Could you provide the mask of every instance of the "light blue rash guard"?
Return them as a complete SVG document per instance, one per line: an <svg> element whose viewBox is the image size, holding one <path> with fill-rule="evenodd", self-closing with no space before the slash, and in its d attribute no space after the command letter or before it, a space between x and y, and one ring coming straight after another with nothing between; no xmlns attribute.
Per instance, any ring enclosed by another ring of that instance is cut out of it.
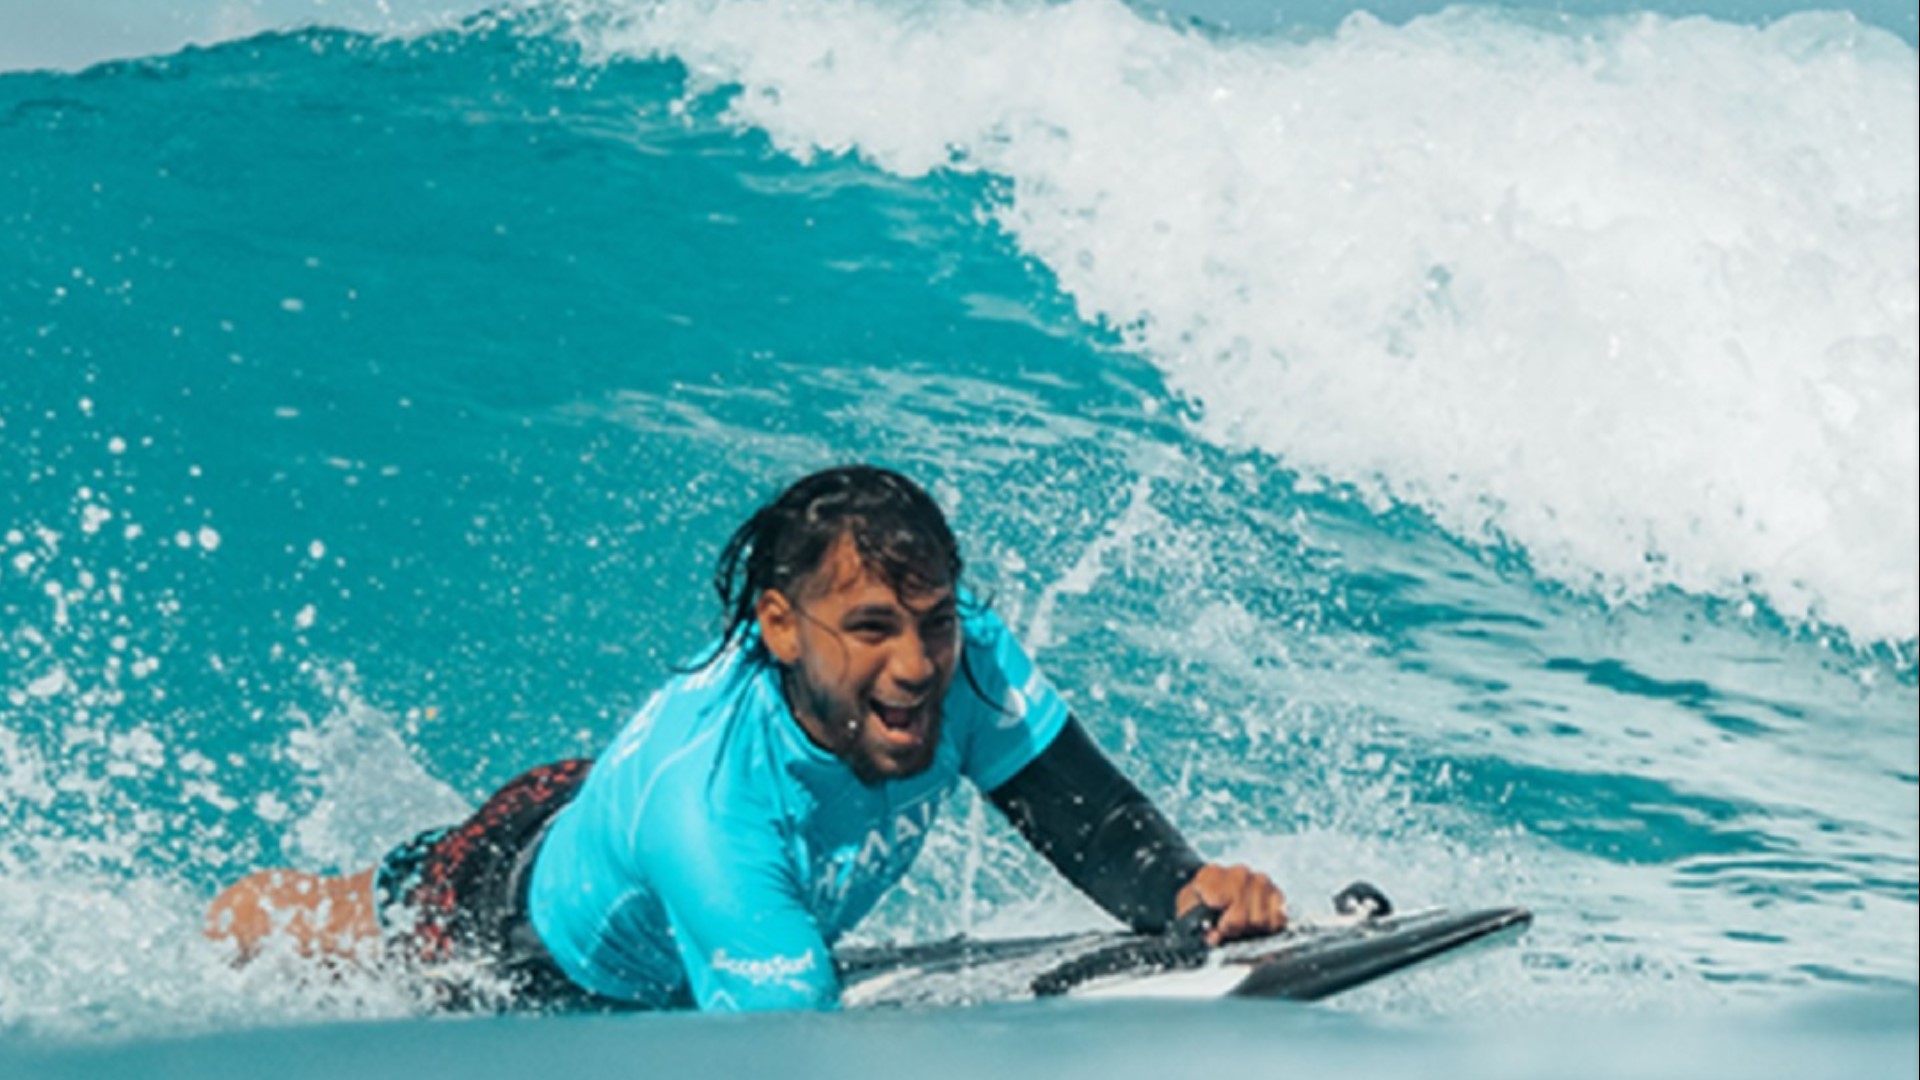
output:
<svg viewBox="0 0 1920 1080"><path fill-rule="evenodd" d="M846 763L813 744L791 713L780 690L778 670L748 638L699 671L676 677L650 699L600 756L576 798L555 817L535 860L527 898L531 924L561 970L582 988L606 997L658 1008L691 1000L706 1010L835 1008L839 987L829 948L908 870L944 798L964 775L984 792L1001 786L1045 750L1067 721L1068 707L996 615L977 608L962 620L965 665L944 698L942 728L931 765L919 776L864 784Z"/></svg>

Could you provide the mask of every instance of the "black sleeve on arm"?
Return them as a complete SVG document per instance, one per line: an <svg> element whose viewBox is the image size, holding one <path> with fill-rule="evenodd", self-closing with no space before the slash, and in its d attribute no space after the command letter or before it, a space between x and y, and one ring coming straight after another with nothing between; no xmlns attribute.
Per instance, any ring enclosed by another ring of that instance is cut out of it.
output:
<svg viewBox="0 0 1920 1080"><path fill-rule="evenodd" d="M1179 833L1093 743L1077 720L1071 717L1051 745L1010 780L986 794L1020 832L1068 880L1114 916L1140 931L1159 931L1174 920L1176 895L1204 864Z"/></svg>

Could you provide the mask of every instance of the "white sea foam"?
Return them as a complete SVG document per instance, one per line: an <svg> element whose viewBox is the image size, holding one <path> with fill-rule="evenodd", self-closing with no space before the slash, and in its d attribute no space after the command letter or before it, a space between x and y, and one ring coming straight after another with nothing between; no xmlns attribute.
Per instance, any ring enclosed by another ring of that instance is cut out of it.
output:
<svg viewBox="0 0 1920 1080"><path fill-rule="evenodd" d="M239 805L222 787L219 764L194 750L174 754L153 730L76 712L69 735L81 724L96 723L109 755L98 781L76 775L72 764L44 751L31 736L0 725L0 805L12 810L8 841L0 850L0 1031L26 1031L37 1035L140 1034L275 1022L397 1015L418 1011L420 1003L407 982L376 970L317 971L278 944L242 971L229 966L225 949L206 941L198 931L208 898L204 891L150 865L151 849L184 843L197 844L196 862L233 865L224 825L186 838L166 806L128 805L121 784L176 767L201 778L183 783L182 794L230 813ZM294 728L285 750L312 789L284 827L285 849L307 867L356 869L370 863L388 846L423 827L459 821L470 809L457 793L425 773L403 743L391 717L361 701L332 672L318 672L336 706L315 723ZM270 790L255 797L255 814L277 824L295 811Z"/></svg>
<svg viewBox="0 0 1920 1080"><path fill-rule="evenodd" d="M335 686L336 708L316 724L295 730L289 737L288 757L312 777L323 794L288 831L289 847L306 865L336 867L349 871L373 864L388 848L423 828L456 823L473 810L452 788L429 774L408 747L392 716L362 701L347 685Z"/></svg>
<svg viewBox="0 0 1920 1080"><path fill-rule="evenodd" d="M1009 180L997 221L1055 274L1086 316L1117 327L1203 409L1202 433L1227 445L1260 447L1302 474L1417 506L1463 538L1521 547L1543 575L1617 600L1668 588L1762 600L1786 616L1838 625L1859 641L1913 639L1919 610L1920 273L1915 54L1903 41L1841 15L1797 15L1764 29L1648 16L1541 29L1501 13L1464 8L1395 28L1355 15L1333 36L1307 42L1216 40L1144 20L1113 0L890 7L865 0L667 0L659 4L592 3L587 44L609 55L673 55L689 65L697 88L740 85L731 115L796 156L851 152L900 175L977 169Z"/></svg>

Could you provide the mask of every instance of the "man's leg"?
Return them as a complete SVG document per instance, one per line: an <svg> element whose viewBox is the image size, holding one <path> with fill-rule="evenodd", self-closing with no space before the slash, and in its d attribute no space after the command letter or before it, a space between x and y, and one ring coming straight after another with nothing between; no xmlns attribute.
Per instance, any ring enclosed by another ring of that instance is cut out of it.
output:
<svg viewBox="0 0 1920 1080"><path fill-rule="evenodd" d="M373 897L373 869L349 876L326 876L290 870L269 870L253 873L221 892L209 907L203 933L214 941L231 942L236 950L235 963L244 964L257 956L270 938L284 937L302 957L359 958L365 944L379 936Z"/></svg>
<svg viewBox="0 0 1920 1080"><path fill-rule="evenodd" d="M204 933L213 940L233 943L236 964L252 961L274 937L286 939L301 957L368 960L368 945L386 936L406 962L433 965L476 953L498 962L510 960L509 928L525 919L514 870L519 856L537 842L547 821L574 796L592 764L589 759L569 759L528 770L495 792L471 817L457 826L425 830L387 853L376 867L350 876L328 876L290 870L259 871L223 891L209 908ZM383 933L382 913L399 921Z"/></svg>

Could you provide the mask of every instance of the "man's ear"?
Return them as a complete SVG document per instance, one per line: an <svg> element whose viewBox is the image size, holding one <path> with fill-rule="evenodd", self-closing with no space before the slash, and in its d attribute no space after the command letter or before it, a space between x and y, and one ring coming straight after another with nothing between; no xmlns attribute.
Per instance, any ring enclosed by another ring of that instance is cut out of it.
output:
<svg viewBox="0 0 1920 1080"><path fill-rule="evenodd" d="M755 614L763 641L775 658L783 665L792 665L798 661L800 652L799 635L799 613L790 600L780 590L768 588L762 591L755 605Z"/></svg>

